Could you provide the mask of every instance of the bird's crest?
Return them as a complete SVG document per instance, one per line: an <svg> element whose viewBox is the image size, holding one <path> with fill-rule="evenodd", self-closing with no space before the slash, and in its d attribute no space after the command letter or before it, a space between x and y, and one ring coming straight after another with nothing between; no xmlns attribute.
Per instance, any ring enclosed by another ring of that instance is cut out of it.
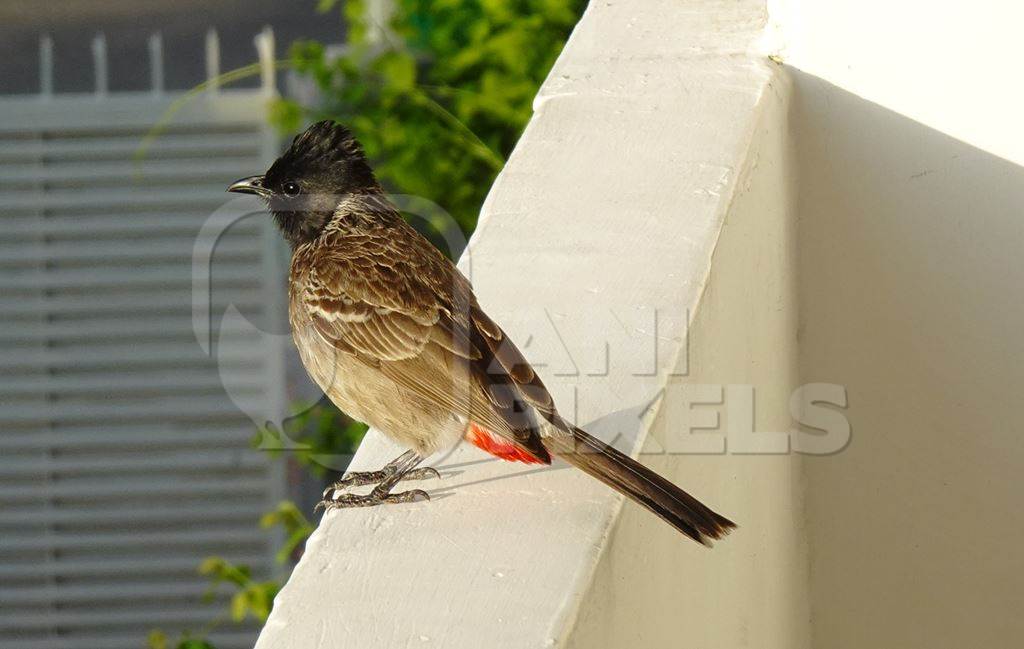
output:
<svg viewBox="0 0 1024 649"><path fill-rule="evenodd" d="M288 150L283 153L268 171L267 175L273 177L277 175L275 171L308 169L329 167L340 160L365 162L365 155L362 147L348 128L330 120L323 120L312 125L294 138Z"/></svg>

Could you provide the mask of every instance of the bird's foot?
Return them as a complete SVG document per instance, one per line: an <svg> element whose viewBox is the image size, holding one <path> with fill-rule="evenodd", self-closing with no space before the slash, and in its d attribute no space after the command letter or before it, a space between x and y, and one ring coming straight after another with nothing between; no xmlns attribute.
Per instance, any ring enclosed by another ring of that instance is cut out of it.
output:
<svg viewBox="0 0 1024 649"><path fill-rule="evenodd" d="M431 478L440 478L438 471L432 468L413 468L423 459L413 451L409 450L377 471L350 473L324 490L321 501L315 509L328 509L373 506L383 504L413 502L419 500L429 500L429 496L424 490L413 490L405 492L390 493L399 481L409 479L419 480ZM377 484L369 494L361 495L346 493L346 488L368 484Z"/></svg>
<svg viewBox="0 0 1024 649"><path fill-rule="evenodd" d="M417 489L396 493L391 493L384 490L375 489L368 494L362 495L335 492L329 495L325 492L324 498L315 508L327 510L345 508L375 506L383 504L389 504L404 503L430 500L429 494L425 491Z"/></svg>
<svg viewBox="0 0 1024 649"><path fill-rule="evenodd" d="M324 490L322 497L326 500L330 498L332 492L343 491L351 487L378 484L394 476L396 469L387 467L378 471L355 472L348 473L339 480L333 483ZM400 480L423 480L433 478L440 479L440 474L436 469L429 467L410 470L401 476Z"/></svg>

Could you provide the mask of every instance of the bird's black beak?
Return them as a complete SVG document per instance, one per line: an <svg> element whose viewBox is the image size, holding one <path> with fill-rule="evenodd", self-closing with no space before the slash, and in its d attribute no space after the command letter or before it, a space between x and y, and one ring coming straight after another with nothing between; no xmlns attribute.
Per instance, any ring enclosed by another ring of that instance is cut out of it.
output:
<svg viewBox="0 0 1024 649"><path fill-rule="evenodd" d="M260 175L240 179L231 184L226 191L231 192L257 195L266 198L271 196L272 192L267 188L263 186L264 177Z"/></svg>

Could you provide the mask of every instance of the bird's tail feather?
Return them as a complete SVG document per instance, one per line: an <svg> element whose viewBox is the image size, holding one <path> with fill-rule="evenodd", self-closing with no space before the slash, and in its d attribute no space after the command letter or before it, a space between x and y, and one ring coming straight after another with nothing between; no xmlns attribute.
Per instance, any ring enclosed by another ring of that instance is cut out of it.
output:
<svg viewBox="0 0 1024 649"><path fill-rule="evenodd" d="M546 447L569 463L644 506L684 534L698 542L709 546L711 539L720 539L737 525L721 516L669 481L631 458L580 429L566 424L564 433L542 438Z"/></svg>

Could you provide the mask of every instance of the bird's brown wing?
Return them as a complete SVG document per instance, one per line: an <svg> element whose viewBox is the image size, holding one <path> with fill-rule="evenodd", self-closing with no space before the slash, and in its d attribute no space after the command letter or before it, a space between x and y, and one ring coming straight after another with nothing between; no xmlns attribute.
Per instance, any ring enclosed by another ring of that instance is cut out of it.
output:
<svg viewBox="0 0 1024 649"><path fill-rule="evenodd" d="M480 310L467 280L418 233L399 229L387 237L349 234L332 246L320 246L310 258L298 261L302 281L292 281L300 293L293 296L310 327L335 348L375 368L402 387L435 404L479 424L545 463L551 458L542 444L532 409L547 417L553 410L550 396L524 358L496 324Z"/></svg>

